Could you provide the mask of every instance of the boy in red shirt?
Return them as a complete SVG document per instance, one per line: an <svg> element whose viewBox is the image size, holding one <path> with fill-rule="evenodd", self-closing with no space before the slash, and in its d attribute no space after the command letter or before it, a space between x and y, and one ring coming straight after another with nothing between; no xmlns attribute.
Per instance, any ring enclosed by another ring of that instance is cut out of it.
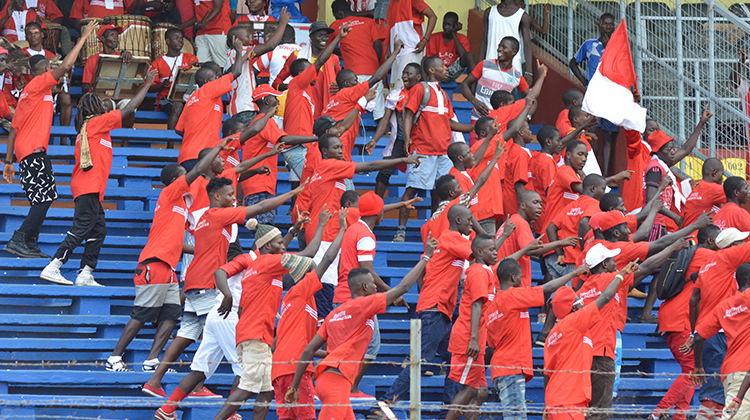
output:
<svg viewBox="0 0 750 420"><path fill-rule="evenodd" d="M72 67L87 37L97 29L97 24L93 22L84 28L79 41L56 69L50 70L49 61L43 56L29 58L32 79L22 93L15 111L7 147L3 178L10 183L15 176L15 169L13 165L14 153L18 159L21 185L30 204L29 212L21 226L14 234L6 246L6 251L26 258L50 258L38 248L38 236L49 208L57 196L55 180L50 160L46 153L49 141L49 134L52 126L54 102L50 91Z"/></svg>
<svg viewBox="0 0 750 420"><path fill-rule="evenodd" d="M525 384L533 378L532 344L530 321L528 308L542 306L552 297L557 289L564 286L574 278L589 273L588 267L582 266L561 277L550 281L541 286L527 287L522 286L523 270L514 258L505 258L496 267L498 287L486 313L489 346L494 349L490 368L492 383L503 406L504 417L508 420L526 420ZM516 368L501 368L501 366L512 366Z"/></svg>
<svg viewBox="0 0 750 420"><path fill-rule="evenodd" d="M582 183L581 174L587 160L588 154L588 150L586 144L579 140L574 140L569 143L565 149L565 164L558 168L547 189L547 201L542 214L541 214L537 223L542 226L542 232L546 232L546 229L552 219L552 215L557 214L566 206L578 198L580 193L582 193Z"/></svg>
<svg viewBox="0 0 750 420"><path fill-rule="evenodd" d="M438 84L448 76L445 64L439 57L431 56L424 59L423 68L428 80L410 89L410 95L404 115L404 128L405 150L409 155L427 155L423 162L418 166L408 165L406 187L401 201L409 201L421 190L434 190L436 180L450 171L451 161L446 155L452 136L451 131L468 133L473 131L473 127L453 120L454 114L451 100ZM405 236L406 222L409 217L410 209L402 208L399 214L399 225L394 240L401 241L399 236ZM414 123L414 118L420 107L427 88L430 92L429 101L419 114L417 126ZM432 191L432 209L436 210L438 203L437 194Z"/></svg>
<svg viewBox="0 0 750 420"><path fill-rule="evenodd" d="M60 245L52 260L43 270L39 276L43 279L57 284L74 285L59 272L61 267L69 259L73 252L82 242L86 243L75 284L79 286L102 286L94 280L92 272L96 267L100 250L106 235L106 222L102 203L112 163L112 145L110 130L121 128L124 120L134 115L137 108L143 100L156 75L156 71L150 70L147 75L144 83L130 102L121 110L105 112L102 98L96 93L85 94L79 101L75 122L75 127L78 132L74 151L76 162L72 173L71 190L75 203L73 225Z"/></svg>
<svg viewBox="0 0 750 420"><path fill-rule="evenodd" d="M726 196L722 187L724 172L723 162L716 158L708 158L703 162L702 171L702 178L686 198L685 206L683 212L683 225L686 226L693 223L702 213L712 212L717 213L726 202ZM714 220L716 224L718 220L715 214Z"/></svg>
<svg viewBox="0 0 750 420"><path fill-rule="evenodd" d="M750 344L750 312L746 311L750 303L750 264L742 264L737 268L736 279L740 290L733 297L725 299L712 310L710 315L698 323L695 333L695 367L693 380L696 385L702 385L705 381L705 372L702 359L704 346L707 339L721 332L726 335L727 345L727 352L721 367L721 375L723 382L726 406L734 402L739 410L732 416L728 409L724 413L723 418L733 418L742 419L750 417L749 398L738 399L738 393L747 372L750 367L750 360L747 349Z"/></svg>
<svg viewBox="0 0 750 420"><path fill-rule="evenodd" d="M249 13L238 16L234 19L235 12L231 11L234 22L234 26L236 26L241 22L275 22L278 20L272 16L268 15L269 4L269 0L246 0L245 4ZM252 45L256 45L263 44L265 41L261 32L255 32Z"/></svg>
<svg viewBox="0 0 750 420"><path fill-rule="evenodd" d="M496 233L496 223L501 220L503 212L502 183L505 173L504 169L506 158L501 158L494 166L487 181L487 188L483 188L477 195L477 202L472 210L485 232L492 235ZM507 150L509 145L504 135L502 139L497 136L499 129L497 122L489 117L480 117L475 124L475 130L478 136L478 140L471 147L475 163L475 168L485 168L489 166L490 160L499 146Z"/></svg>
<svg viewBox="0 0 750 420"><path fill-rule="evenodd" d="M527 121L524 121L520 130L513 137L507 152L505 170L505 176L503 182L503 208L506 215L514 214L519 202L519 197L527 190L533 190L529 184L529 165L532 155L531 151L525 147L535 139L532 134Z"/></svg>
<svg viewBox="0 0 750 420"><path fill-rule="evenodd" d="M230 73L222 76L207 66L200 68L195 74L195 81L198 87L187 102L177 122L175 132L183 137L182 145L178 157L178 162L189 171L197 163L198 153L205 148L214 146L219 140L223 111L221 96L232 90L232 83L241 73L243 64L252 54L246 54L241 60L237 60L233 66ZM242 42L235 37L232 42L238 56L242 50Z"/></svg>
<svg viewBox="0 0 750 420"><path fill-rule="evenodd" d="M568 114L571 107L582 104L584 96L580 89L572 88L565 91L562 96L562 100L564 104L564 108L558 115L555 125L559 133L568 133L572 127L572 125L569 119Z"/></svg>
<svg viewBox="0 0 750 420"><path fill-rule="evenodd" d="M167 127L168 130L174 130L184 107L184 102L180 100L170 101L167 97L173 81L176 76L179 69L188 69L199 63L197 56L187 53L183 53L182 49L184 45L184 34L179 28L171 28L166 31L164 36L167 47L167 53L153 61L151 68L158 69L158 78L155 82L153 87L148 91L153 92L157 92L156 103L157 109L168 114ZM166 147L173 148L174 144L171 140Z"/></svg>
<svg viewBox="0 0 750 420"><path fill-rule="evenodd" d="M745 179L738 177L729 177L724 181L723 188L726 200L726 204L715 214L714 219L716 225L723 230L730 227L734 227L744 232L750 231L750 214L742 206L750 200L750 190Z"/></svg>
<svg viewBox="0 0 750 420"><path fill-rule="evenodd" d="M425 51L426 56L439 56L444 62L448 70L448 76L445 81L452 81L462 74L468 69L475 69L477 60L474 54L470 52L470 46L468 37L458 32L463 28L456 13L451 11L446 13L443 18L442 25L443 32L433 34L427 43Z"/></svg>
<svg viewBox="0 0 750 420"><path fill-rule="evenodd" d="M372 336L374 315L385 312L387 306L392 304L412 288L418 278L422 276L438 245L437 240L431 238L419 262L404 278L398 285L384 293L378 293L372 276L369 270L362 268L356 268L350 271L347 280L353 298L329 314L312 340L307 346L301 356L292 383L285 396L286 403L296 403L299 399L299 386L314 353L327 343L327 356L316 366L316 392L323 405L318 419L355 420L354 414L349 400L351 386L360 369L358 363L362 362L364 354Z"/></svg>
<svg viewBox="0 0 750 420"><path fill-rule="evenodd" d="M552 304L556 317L560 320L554 327L545 344L544 360L545 378L545 409L548 420L585 420L592 389L591 378L589 372L593 357L593 344L588 335L590 328L603 321L599 311L612 300L626 276L638 270L638 266L634 260L612 278L607 286L595 300L593 305L583 305L583 300L569 287L563 287L556 292Z"/></svg>

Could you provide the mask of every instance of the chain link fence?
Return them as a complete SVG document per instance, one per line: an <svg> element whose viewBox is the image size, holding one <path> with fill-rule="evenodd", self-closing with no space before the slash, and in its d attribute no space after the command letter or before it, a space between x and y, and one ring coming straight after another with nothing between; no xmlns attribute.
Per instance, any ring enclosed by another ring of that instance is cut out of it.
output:
<svg viewBox="0 0 750 420"><path fill-rule="evenodd" d="M708 156L716 156L724 161L726 172L745 177L747 172L748 146L750 69L747 62L740 65L739 49L750 50L750 5L729 1L716 2L712 0L667 1L598 1L532 0L525 10L541 25L544 19L545 4L550 3L548 15L549 29L547 35L531 30L534 53L551 58L557 70L570 75L574 79L567 66L585 40L598 38L598 20L602 13L611 13L617 21L626 18L643 105L649 110L649 117L655 119L663 130L677 138L680 144L690 137L707 103L714 116L704 128L694 154L679 164L678 169L693 178L699 178L703 159ZM477 7L484 9L497 3L493 0L477 0Z"/></svg>

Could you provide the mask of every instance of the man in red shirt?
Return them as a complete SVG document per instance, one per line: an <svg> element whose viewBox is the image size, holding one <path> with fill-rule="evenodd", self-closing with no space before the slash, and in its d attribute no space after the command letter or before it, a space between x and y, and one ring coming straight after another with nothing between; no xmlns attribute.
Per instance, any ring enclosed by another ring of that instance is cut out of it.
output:
<svg viewBox="0 0 750 420"><path fill-rule="evenodd" d="M588 157L588 150L586 144L579 140L574 140L567 144L565 151L565 164L559 167L555 173L547 189L547 201L544 210L537 223L541 224L543 233L546 229L551 221L553 215L558 214L566 206L578 198L579 194L582 193L582 180L580 175Z"/></svg>
<svg viewBox="0 0 750 420"><path fill-rule="evenodd" d="M700 214L710 212L717 213L726 201L726 196L722 187L724 172L723 162L716 158L708 158L703 162L702 171L702 178L687 197L683 213L683 224L686 225L692 224ZM718 219L715 214L714 221L718 226Z"/></svg>
<svg viewBox="0 0 750 420"><path fill-rule="evenodd" d="M571 107L582 104L584 96L580 90L576 88L572 88L565 91L562 96L562 100L564 104L564 108L558 115L555 126L560 133L568 133L572 127L572 125L569 119L568 114Z"/></svg>
<svg viewBox="0 0 750 420"><path fill-rule="evenodd" d="M199 62L204 63L211 60L223 68L227 57L227 51L226 36L231 26L230 11L229 0L195 0L195 16L180 26L184 27L190 26L194 23L194 28L196 32L195 42L196 52Z"/></svg>
<svg viewBox="0 0 750 420"><path fill-rule="evenodd" d="M184 291L186 298L180 329L176 337L166 349L161 363L148 382L144 383L142 389L144 393L154 396L167 397L161 385L161 379L167 371L169 365L191 344L198 340L203 330L207 314L211 310L218 292L213 276L214 271L227 262L227 253L231 237L231 224L242 223L247 219L281 205L293 196L298 195L306 184L289 192L249 207L233 207L236 200L232 180L220 176L209 181L206 188L210 201L210 208L203 213L195 226L195 244L194 259L186 271Z"/></svg>
<svg viewBox="0 0 750 420"><path fill-rule="evenodd" d="M719 249L710 261L701 268L690 299L690 331L696 331L696 326L711 318L714 310L723 301L737 294L737 286L735 273L739 265L746 261L750 260L750 243L745 242L750 233L746 232L741 232L735 228L729 227L721 232L716 239L716 245ZM700 390L701 412L709 413L708 418L713 418L713 413L720 412L726 403L721 378L715 376L719 374L721 365L727 353L727 339L725 333L719 332L706 340L701 364L696 363L696 367L701 366L709 375ZM692 348L693 342L691 337L685 347Z"/></svg>
<svg viewBox="0 0 750 420"><path fill-rule="evenodd" d="M490 364L492 383L503 406L504 418L508 420L526 420L525 384L533 378L532 341L528 308L542 306L552 297L557 289L564 286L574 278L589 273L588 267L582 266L563 276L536 287L522 287L523 272L521 267L513 258L506 258L497 265L496 270L499 287L486 313L489 344L494 350ZM501 368L501 366L512 366L516 368Z"/></svg>
<svg viewBox="0 0 750 420"><path fill-rule="evenodd" d="M18 230L16 230L6 246L6 251L26 258L50 258L38 248L38 237L49 207L57 197L55 179L50 160L46 153L52 124L54 103L51 90L72 67L87 37L96 30L97 24L93 22L84 29L80 38L73 49L56 69L50 70L49 61L43 56L29 58L32 79L22 93L16 108L8 140L3 177L9 184L15 176L15 169L13 165L14 153L19 162L20 182L30 204L29 213Z"/></svg>
<svg viewBox="0 0 750 420"><path fill-rule="evenodd" d="M404 115L404 128L405 150L409 155L428 155L419 166L407 165L407 175L406 188L401 201L408 201L416 195L418 190L434 190L436 180L449 172L452 165L446 154L452 137L451 131L468 133L473 131L473 127L453 120L454 114L451 100L438 84L448 76L445 64L439 57L431 56L424 60L423 69L427 77L426 82L414 86L410 91L410 95ZM399 214L399 222L396 237L405 235L405 226L411 209L402 208ZM433 212L437 207L438 199L436 192L431 192ZM429 101L423 109L421 105L426 91L430 94ZM414 118L418 114L418 123L414 125Z"/></svg>
<svg viewBox="0 0 750 420"><path fill-rule="evenodd" d="M336 21L332 23L331 27L335 32L329 35L329 39L333 39L343 25L348 23L349 28L354 30L351 35L340 42L340 51L346 69L353 71L356 76L357 82L364 82L370 80L380 66L380 59L383 55L383 41L384 35L373 19L353 13L346 0L336 0L331 5L332 11ZM383 116L385 111L384 104L382 76L372 87L376 90L373 114L374 120L378 122ZM385 71L386 75L390 69L390 62L388 67Z"/></svg>
<svg viewBox="0 0 750 420"><path fill-rule="evenodd" d="M387 10L385 30L389 31L388 43L391 47L392 53L396 38L404 41L404 47L401 51L391 70L391 74L395 76L391 78L391 89L396 89L403 86L403 81L398 77L408 63L419 63L423 62L425 48L431 37L437 22L437 16L424 0L392 0L387 6ZM423 24L426 16L427 24Z"/></svg>
<svg viewBox="0 0 750 420"><path fill-rule="evenodd" d="M291 385L285 396L286 403L296 403L299 399L299 386L314 353L327 343L327 356L316 366L316 392L323 405L318 418L322 419L355 420L349 397L351 386L360 369L357 364L361 363L373 333L374 315L385 312L387 306L392 304L412 288L416 281L424 274L426 266L435 253L438 241L431 238L425 249L425 253L417 264L398 285L384 293L378 293L371 272L364 268L355 268L350 271L347 280L353 298L330 313L301 356Z"/></svg>
<svg viewBox="0 0 750 420"><path fill-rule="evenodd" d="M75 204L73 224L51 261L39 275L42 279L59 284L73 285L60 272L60 267L67 262L73 252L82 242L86 243L75 284L79 286L101 286L94 279L91 273L96 267L100 250L106 235L106 224L104 211L102 204L112 163L112 143L110 135L111 130L122 127L123 120L132 116L143 100L157 73L152 70L147 75L144 83L128 105L121 110L105 112L101 97L95 93L84 94L79 101L75 122L75 127L78 132L74 152L76 163L74 167L70 186Z"/></svg>
<svg viewBox="0 0 750 420"><path fill-rule="evenodd" d="M132 0L113 0L111 3L92 0L75 0L70 11L70 18L77 27L81 26L78 21L85 18L104 18L113 15L124 15L132 8Z"/></svg>
<svg viewBox="0 0 750 420"><path fill-rule="evenodd" d="M545 343L544 361L545 377L545 409L548 420L584 420L592 392L591 376L588 372L591 368L593 356L593 340L588 336L590 329L603 321L600 312L616 295L625 276L630 275L639 268L635 262L631 262L616 275L611 277L609 283L591 305L583 306L583 302L570 287L563 287L556 292L552 304L556 317L560 320L554 327Z"/></svg>
<svg viewBox="0 0 750 420"><path fill-rule="evenodd" d="M711 260L718 248L716 244L716 238L721 231L717 226L711 225L698 231L697 240L698 244L692 259L685 272L684 287L680 293L662 303L658 316L659 333L666 338L672 355L681 367L681 375L676 378L653 412L653 417L658 418L663 414L667 414L673 406L675 410L673 418L677 420L685 420L685 413L690 407L695 387L690 377L695 367L692 351L688 348L683 347L691 337L689 310L689 299L693 292L695 280L700 269Z"/></svg>
<svg viewBox="0 0 750 420"><path fill-rule="evenodd" d="M747 210L741 207L750 200L750 190L745 179L738 177L728 177L724 183L723 187L726 203L714 216L715 224L723 230L727 228L732 227L744 232L750 231L750 215Z"/></svg>
<svg viewBox="0 0 750 420"><path fill-rule="evenodd" d="M695 333L695 349L694 356L695 360L694 383L702 386L705 381L705 370L703 366L703 351L706 340L721 332L726 335L727 347L726 356L721 366L725 399L725 406L729 406L733 402L740 405L738 413L734 414L734 418L741 419L750 417L749 399L745 396L744 401L738 398L738 392L747 372L750 368L750 359L747 350L750 345L750 313L747 309L750 304L750 264L743 264L737 267L736 278L740 290L735 295L722 301L711 311L710 315L698 323ZM723 418L727 419L732 417L729 412L725 410Z"/></svg>
<svg viewBox="0 0 750 420"><path fill-rule="evenodd" d="M505 176L503 180L503 206L506 216L515 213L519 203L519 198L525 190L533 190L529 184L529 166L532 155L531 151L524 146L535 140L528 125L528 121L524 121L520 130L513 137L507 152L505 170Z"/></svg>
<svg viewBox="0 0 750 420"><path fill-rule="evenodd" d="M168 49L166 54L153 61L151 68L158 69L158 78L149 92L157 92L156 103L157 109L168 114L167 127L168 130L174 130L184 107L184 102L180 100L170 101L167 97L172 83L176 76L179 69L188 69L199 63L197 57L191 54L181 52L184 45L184 34L180 29L174 28L170 28L165 33L165 42ZM173 148L174 144L170 141L166 147Z"/></svg>
<svg viewBox="0 0 750 420"><path fill-rule="evenodd" d="M219 140L223 112L221 96L229 92L232 88L232 81L241 74L243 62L250 57L246 55L240 60L236 60L231 73L222 76L205 65L195 73L195 79L198 89L191 95L182 112L175 128L176 133L183 136L182 146L177 161L189 171L197 162L198 152L207 147L213 147ZM233 42L236 53L242 51L242 42L235 38Z"/></svg>
<svg viewBox="0 0 750 420"><path fill-rule="evenodd" d="M468 69L475 69L477 60L474 54L470 52L469 38L458 32L463 29L458 16L455 12L447 12L443 18L442 26L443 32L433 34L427 44L425 52L427 56L439 56L444 62L448 70L448 76L445 81L452 81L462 74Z"/></svg>

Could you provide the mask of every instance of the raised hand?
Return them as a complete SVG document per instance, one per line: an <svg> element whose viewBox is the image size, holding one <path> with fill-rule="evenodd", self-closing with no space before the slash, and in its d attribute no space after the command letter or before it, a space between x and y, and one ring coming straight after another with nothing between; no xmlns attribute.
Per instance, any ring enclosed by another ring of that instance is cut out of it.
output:
<svg viewBox="0 0 750 420"><path fill-rule="evenodd" d="M375 99L377 93L376 89L370 89L365 95L365 99L369 102Z"/></svg>
<svg viewBox="0 0 750 420"><path fill-rule="evenodd" d="M537 71L539 75L539 77L546 77L546 76L548 72L548 67L544 64L542 64L537 58Z"/></svg>
<svg viewBox="0 0 750 420"><path fill-rule="evenodd" d="M340 38L342 39L349 35L350 31L351 33L351 28L349 27L349 23L347 22L348 23L344 23L340 29L339 34Z"/></svg>
<svg viewBox="0 0 750 420"><path fill-rule="evenodd" d="M296 224L300 226L300 229L303 224L310 223L310 215L309 217L310 212L308 211L301 211L300 213L299 207L295 205L295 210L297 218L297 220ZM323 210L325 210L327 203L323 205Z"/></svg>
<svg viewBox="0 0 750 420"><path fill-rule="evenodd" d="M145 79L145 85L150 86L148 87L152 86L154 81L158 75L158 70L154 69L152 69L148 71L148 72Z"/></svg>
<svg viewBox="0 0 750 420"><path fill-rule="evenodd" d="M223 138L219 146L220 146L220 150L227 151L231 150L235 150L235 148L228 145L233 139L232 137L228 137L224 139Z"/></svg>
<svg viewBox="0 0 750 420"><path fill-rule="evenodd" d="M319 224L320 226L324 226L328 224L332 217L332 214L330 210L324 208L321 212L319 216Z"/></svg>
<svg viewBox="0 0 750 420"><path fill-rule="evenodd" d="M89 36L93 33L98 30L99 26L99 24L95 21L90 21L84 28L81 35L84 39L88 39ZM11 6L13 2L9 0L9 6Z"/></svg>
<svg viewBox="0 0 750 420"><path fill-rule="evenodd" d="M269 167L267 165L263 165L255 169L256 173L257 174L262 175L266 175L266 176L270 175L271 172Z"/></svg>
<svg viewBox="0 0 750 420"><path fill-rule="evenodd" d="M576 246L577 244L582 238L578 237L567 237L561 241L561 246L565 247L572 246Z"/></svg>
<svg viewBox="0 0 750 420"><path fill-rule="evenodd" d="M400 52L404 45L403 41L399 39L396 39L393 46L393 54L397 54Z"/></svg>
<svg viewBox="0 0 750 420"><path fill-rule="evenodd" d="M292 191L295 194L293 195L297 195L301 194L304 189L309 182L309 178L308 178L296 188Z"/></svg>
<svg viewBox="0 0 750 420"><path fill-rule="evenodd" d="M700 229L709 226L713 224L713 212L705 213L705 212L700 215L696 221L699 227L697 228Z"/></svg>
<svg viewBox="0 0 750 420"><path fill-rule="evenodd" d="M425 246L425 250L424 254L429 257L431 258L433 256L436 249L438 245L438 240L435 238L433 238L431 232L430 232L426 241Z"/></svg>
<svg viewBox="0 0 750 420"><path fill-rule="evenodd" d="M339 225L340 225L339 229L341 230L345 230L348 226L347 220L346 219L348 215L348 209L344 208L343 208L339 210Z"/></svg>
<svg viewBox="0 0 750 420"><path fill-rule="evenodd" d="M712 113L708 110L709 106L708 102L704 108L704 110L701 116L700 121L701 123L705 123L712 118L714 114Z"/></svg>
<svg viewBox="0 0 750 420"><path fill-rule="evenodd" d="M279 25L283 27L285 27L291 19L291 14L287 11L287 7L282 7L282 8L279 15Z"/></svg>

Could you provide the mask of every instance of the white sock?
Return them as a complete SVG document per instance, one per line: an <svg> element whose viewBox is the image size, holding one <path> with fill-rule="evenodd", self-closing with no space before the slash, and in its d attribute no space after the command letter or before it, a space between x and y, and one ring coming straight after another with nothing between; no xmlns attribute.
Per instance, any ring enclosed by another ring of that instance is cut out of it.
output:
<svg viewBox="0 0 750 420"><path fill-rule="evenodd" d="M157 358L153 358L155 359L145 360L143 364L146 365L155 365L159 363L159 359Z"/></svg>
<svg viewBox="0 0 750 420"><path fill-rule="evenodd" d="M112 364L114 363L122 360L122 356L116 356L110 355L112 356L109 356L107 361Z"/></svg>

